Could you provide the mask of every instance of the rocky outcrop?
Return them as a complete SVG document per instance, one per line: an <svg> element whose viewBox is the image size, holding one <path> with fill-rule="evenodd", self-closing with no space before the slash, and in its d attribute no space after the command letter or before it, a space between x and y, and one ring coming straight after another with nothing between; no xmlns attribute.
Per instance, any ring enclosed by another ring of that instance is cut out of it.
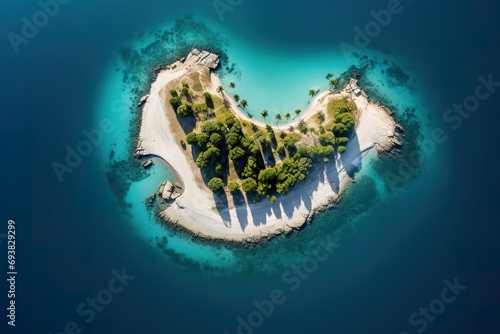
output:
<svg viewBox="0 0 500 334"><path fill-rule="evenodd" d="M211 53L207 51L201 51L197 49L193 49L189 54L184 61L184 64L189 65L202 65L207 67L211 69L214 69L218 67L220 60L218 55Z"/></svg>
<svg viewBox="0 0 500 334"><path fill-rule="evenodd" d="M391 142L394 143L392 144L398 148L402 147L403 144L398 139L394 137L395 138L391 138Z"/></svg>
<svg viewBox="0 0 500 334"><path fill-rule="evenodd" d="M157 191L157 196L160 196L162 200L166 202L167 201L175 200L176 199L182 195L182 187L178 184L173 184L169 181L165 181L159 188L158 193Z"/></svg>
<svg viewBox="0 0 500 334"><path fill-rule="evenodd" d="M141 164L144 168L150 168L153 164L153 163L152 159L149 159L145 161Z"/></svg>
<svg viewBox="0 0 500 334"><path fill-rule="evenodd" d="M171 198L174 186L173 185L170 181L166 181L166 182L163 187L163 190L161 196L163 200L168 200Z"/></svg>
<svg viewBox="0 0 500 334"><path fill-rule="evenodd" d="M138 105L139 106L140 106L144 105L148 98L149 98L149 94L148 94L144 96L139 100Z"/></svg>

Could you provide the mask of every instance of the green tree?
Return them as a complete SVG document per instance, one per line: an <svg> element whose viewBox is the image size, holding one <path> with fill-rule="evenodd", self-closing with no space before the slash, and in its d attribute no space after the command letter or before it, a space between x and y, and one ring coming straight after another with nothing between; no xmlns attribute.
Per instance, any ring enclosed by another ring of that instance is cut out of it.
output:
<svg viewBox="0 0 500 334"><path fill-rule="evenodd" d="M237 133L231 132L226 135L226 142L229 148L231 148L237 146L240 142L240 137Z"/></svg>
<svg viewBox="0 0 500 334"><path fill-rule="evenodd" d="M202 132L202 133L197 134L197 137L196 135L198 145L203 148L206 146L209 141L209 137L208 134Z"/></svg>
<svg viewBox="0 0 500 334"><path fill-rule="evenodd" d="M221 190L224 185L223 180L217 177L214 177L209 181L207 185L209 189L213 192L217 192L217 191Z"/></svg>
<svg viewBox="0 0 500 334"><path fill-rule="evenodd" d="M257 165L257 161L255 157L249 156L251 157L248 157L247 163L245 166L241 175L245 178L254 178L257 176L255 171L256 171L258 167Z"/></svg>
<svg viewBox="0 0 500 334"><path fill-rule="evenodd" d="M273 167L269 167L262 170L259 172L258 181L261 182L267 183L271 183L276 179L277 175L277 170Z"/></svg>
<svg viewBox="0 0 500 334"><path fill-rule="evenodd" d="M201 124L201 128L202 132L209 134L216 132L220 130L219 126L213 121L207 121Z"/></svg>
<svg viewBox="0 0 500 334"><path fill-rule="evenodd" d="M308 94L310 97L314 97L317 93L317 91L313 89L310 89L308 93Z"/></svg>
<svg viewBox="0 0 500 334"><path fill-rule="evenodd" d="M319 140L322 145L332 145L336 144L335 136L331 132L327 132L323 134L322 133L319 137Z"/></svg>
<svg viewBox="0 0 500 334"><path fill-rule="evenodd" d="M220 156L220 149L216 148L218 147L213 146L209 143L207 146L208 148L205 152L204 154L207 159L211 159L214 156Z"/></svg>
<svg viewBox="0 0 500 334"><path fill-rule="evenodd" d="M186 103L182 103L177 109L177 114L182 117L185 117L192 114L193 112L191 105Z"/></svg>
<svg viewBox="0 0 500 334"><path fill-rule="evenodd" d="M220 134L216 133L212 133L210 136L210 143L212 143L212 145L216 147L220 147L221 144L223 140L223 138Z"/></svg>
<svg viewBox="0 0 500 334"><path fill-rule="evenodd" d="M306 122L302 119L301 119L298 125L299 129L302 133L307 133L307 126Z"/></svg>
<svg viewBox="0 0 500 334"><path fill-rule="evenodd" d="M244 110L248 105L248 103L246 99L242 99L240 103L241 106Z"/></svg>
<svg viewBox="0 0 500 334"><path fill-rule="evenodd" d="M268 111L267 110L263 110L261 113L261 116L263 117L264 121L268 115Z"/></svg>
<svg viewBox="0 0 500 334"><path fill-rule="evenodd" d="M235 83L234 82L230 82L229 85L230 88L234 89L235 87Z"/></svg>
<svg viewBox="0 0 500 334"><path fill-rule="evenodd" d="M240 99L240 96L238 94L234 94L234 100L238 103Z"/></svg>
<svg viewBox="0 0 500 334"><path fill-rule="evenodd" d="M186 135L186 142L191 145L196 145L198 144L197 135L195 132L190 132L190 133Z"/></svg>
<svg viewBox="0 0 500 334"><path fill-rule="evenodd" d="M178 92L176 90L172 89L171 88L170 93L171 97L178 97Z"/></svg>
<svg viewBox="0 0 500 334"><path fill-rule="evenodd" d="M222 174L224 170L222 165L221 163L217 163L215 167L215 172L218 174Z"/></svg>
<svg viewBox="0 0 500 334"><path fill-rule="evenodd" d="M239 184L235 182L230 182L228 186L229 189L231 193L235 193L239 192L240 188Z"/></svg>
<svg viewBox="0 0 500 334"><path fill-rule="evenodd" d="M345 152L346 151L346 147L344 146L338 146L338 152L341 154Z"/></svg>
<svg viewBox="0 0 500 334"><path fill-rule="evenodd" d="M287 114L286 112L284 116L286 120L288 122L291 117L291 115L288 111Z"/></svg>
<svg viewBox="0 0 500 334"><path fill-rule="evenodd" d="M276 124L280 121L282 120L282 115L279 113L278 112L275 116Z"/></svg>
<svg viewBox="0 0 500 334"><path fill-rule="evenodd" d="M203 95L204 99L205 97L205 102L208 108L214 108L214 105L212 95L208 92L204 92Z"/></svg>
<svg viewBox="0 0 500 334"><path fill-rule="evenodd" d="M296 108L295 113L297 116L301 113L301 109L297 109Z"/></svg>
<svg viewBox="0 0 500 334"><path fill-rule="evenodd" d="M334 133L336 137L340 137L346 135L348 132L348 128L342 123L336 123L332 128L332 132Z"/></svg>
<svg viewBox="0 0 500 334"><path fill-rule="evenodd" d="M169 100L170 105L172 106L175 112L177 112L177 109L181 106L182 102L180 98L176 96L172 97Z"/></svg>
<svg viewBox="0 0 500 334"><path fill-rule="evenodd" d="M336 122L339 122L344 124L347 128L347 129L351 129L354 125L355 121L354 116L352 113L353 112L345 112L335 116L336 118Z"/></svg>
<svg viewBox="0 0 500 334"><path fill-rule="evenodd" d="M258 185L256 180L252 178L247 178L242 181L242 188L246 193L251 192L256 190Z"/></svg>
<svg viewBox="0 0 500 334"><path fill-rule="evenodd" d="M204 103L200 103L198 104L194 104L193 108L193 113L197 114L202 113L207 113L208 111L208 106Z"/></svg>
<svg viewBox="0 0 500 334"><path fill-rule="evenodd" d="M188 87L189 86L183 86L181 89L181 96L183 96L187 98L189 98L191 96L190 91Z"/></svg>
<svg viewBox="0 0 500 334"><path fill-rule="evenodd" d="M224 90L223 86L218 86L216 90L219 94L222 94Z"/></svg>
<svg viewBox="0 0 500 334"><path fill-rule="evenodd" d="M323 123L325 120L325 116L324 112L320 111L317 114L317 120L321 123Z"/></svg>
<svg viewBox="0 0 500 334"><path fill-rule="evenodd" d="M343 146L345 146L348 142L349 139L346 137L340 137L336 138L336 144Z"/></svg>
<svg viewBox="0 0 500 334"><path fill-rule="evenodd" d="M339 78L332 78L329 80L329 84L331 89L335 89L339 82Z"/></svg>
<svg viewBox="0 0 500 334"><path fill-rule="evenodd" d="M205 152L200 153L196 160L196 166L201 169L207 166L209 162L209 158L208 160L204 153Z"/></svg>
<svg viewBox="0 0 500 334"><path fill-rule="evenodd" d="M229 151L229 157L233 160L239 160L245 156L245 151L241 148L238 146L236 146Z"/></svg>
<svg viewBox="0 0 500 334"><path fill-rule="evenodd" d="M312 149L309 147L302 145L301 145L297 147L297 151L296 153L297 157L310 157L312 152Z"/></svg>
<svg viewBox="0 0 500 334"><path fill-rule="evenodd" d="M286 135L284 139L283 138L283 143L285 147L289 148L290 147L296 143L296 141L292 136Z"/></svg>

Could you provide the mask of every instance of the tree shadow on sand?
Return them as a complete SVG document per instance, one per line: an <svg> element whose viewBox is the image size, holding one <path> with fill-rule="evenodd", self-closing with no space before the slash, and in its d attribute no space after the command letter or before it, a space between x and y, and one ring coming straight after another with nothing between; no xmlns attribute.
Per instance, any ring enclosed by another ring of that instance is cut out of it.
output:
<svg viewBox="0 0 500 334"><path fill-rule="evenodd" d="M196 123L197 121L195 117L191 115L186 117L183 117L176 115L178 122L185 134L187 134L191 132L196 129Z"/></svg>
<svg viewBox="0 0 500 334"><path fill-rule="evenodd" d="M228 206L228 199L226 193L222 191L218 191L220 192L213 193L213 196L217 210L223 222L226 227L230 227L232 226L232 222L229 211Z"/></svg>
<svg viewBox="0 0 500 334"><path fill-rule="evenodd" d="M320 162L315 164L312 171L308 175L305 180L296 184L292 190L288 194L278 196L276 202L272 204L265 198L261 203L255 204L249 206L254 222L255 226L265 225L267 222L267 216L274 214L277 219L291 219L295 211L303 205L310 212L313 206L312 199L313 194L321 183L328 182L331 188L327 191L338 193L338 186L339 182L337 169L335 161L333 160L325 164Z"/></svg>
<svg viewBox="0 0 500 334"><path fill-rule="evenodd" d="M234 203L236 207L235 211L236 211L237 218L241 228L243 232L244 231L248 225L248 215L247 204L244 196L242 192L238 190L238 192L232 194L233 200Z"/></svg>
<svg viewBox="0 0 500 334"><path fill-rule="evenodd" d="M346 153L341 155L341 160L343 167L345 171L349 177L354 178L355 174L362 168L362 153L372 148L374 146L367 147L362 151L360 146L358 137L355 131L349 140L349 141L346 147Z"/></svg>

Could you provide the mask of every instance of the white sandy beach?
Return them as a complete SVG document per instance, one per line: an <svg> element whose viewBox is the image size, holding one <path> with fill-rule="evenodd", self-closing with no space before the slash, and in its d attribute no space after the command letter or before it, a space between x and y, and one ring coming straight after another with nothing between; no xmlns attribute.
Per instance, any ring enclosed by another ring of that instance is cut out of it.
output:
<svg viewBox="0 0 500 334"><path fill-rule="evenodd" d="M171 124L166 115L165 94L162 90L170 81L180 78L194 67L203 65L179 63L176 68L161 71L152 86L147 100L143 107L142 120L139 136L138 153L142 155L156 155L168 162L177 173L184 183L184 192L172 205L162 211L161 215L169 222L203 238L236 242L254 242L277 234L289 232L302 226L317 210L321 210L332 204L349 184L350 179L346 172L360 165L363 158L377 143L385 147L395 132L395 123L383 108L368 101L365 97L344 91L340 94L351 95L360 112L355 137L349 141L346 152L332 160L319 170L310 172L305 181L298 183L288 195L280 196L274 205L265 199L258 204L241 204L232 209L218 209L212 193L206 186L198 184L196 175L200 173L193 161L186 156L171 131ZM275 128L286 128L316 114L317 110L325 107L329 92L324 92L316 96L307 109L292 122ZM234 100L230 99L232 110L242 119L249 119L236 105ZM204 87L215 95L215 89L220 83L216 76L211 74L212 87ZM266 125L255 120L256 125Z"/></svg>

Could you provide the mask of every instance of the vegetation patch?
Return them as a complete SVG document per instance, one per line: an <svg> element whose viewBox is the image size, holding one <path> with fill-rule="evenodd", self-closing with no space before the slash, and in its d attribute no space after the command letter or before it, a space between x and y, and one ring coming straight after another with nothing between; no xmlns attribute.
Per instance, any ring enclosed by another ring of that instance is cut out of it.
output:
<svg viewBox="0 0 500 334"><path fill-rule="evenodd" d="M248 112L251 122L240 121L228 108L229 103L221 86L216 90L220 95L213 95L205 91L201 91L201 75L189 75L189 80L193 88L187 82L183 82L175 89L170 90L168 102L176 113L180 123L187 124L195 124L189 129L184 129L186 133L185 138L179 138L192 147L193 159L200 170L208 188L215 193L224 191L235 194L244 192L249 200L256 202L266 197L274 203L277 195L288 193L294 185L306 178L314 164L327 162L335 154L344 152L350 132L354 128L356 107L353 101L347 98L332 99L328 104L327 110L318 113L317 118L319 129L308 127L305 121L301 121L296 128L290 127L288 131L277 130L268 124L264 127L258 126L252 120L253 116ZM235 98L244 111L248 105L247 101L235 94ZM284 117L287 121L292 117L291 113L275 115L276 124ZM313 136L314 145L303 145L304 139ZM269 114L265 109L261 114L265 119ZM294 112L297 116L302 111L298 110Z"/></svg>

